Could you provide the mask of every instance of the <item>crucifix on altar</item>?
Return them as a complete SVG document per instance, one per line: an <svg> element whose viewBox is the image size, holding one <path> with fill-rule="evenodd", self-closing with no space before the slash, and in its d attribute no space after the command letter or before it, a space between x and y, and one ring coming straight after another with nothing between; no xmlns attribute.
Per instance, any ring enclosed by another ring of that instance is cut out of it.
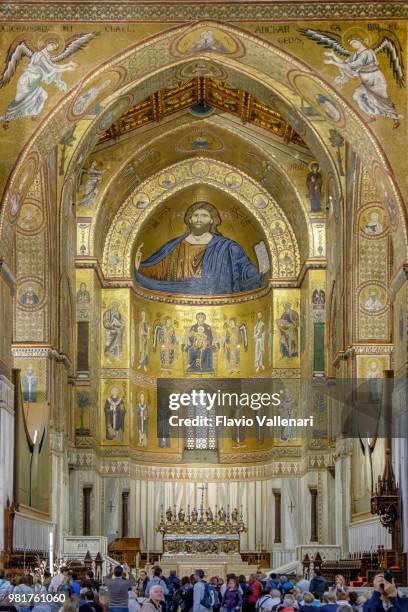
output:
<svg viewBox="0 0 408 612"><path fill-rule="evenodd" d="M202 516L204 512L205 502L205 492L207 491L208 487L208 485L204 483L202 483L200 487L197 487L197 490L201 491L200 506L200 512Z"/></svg>

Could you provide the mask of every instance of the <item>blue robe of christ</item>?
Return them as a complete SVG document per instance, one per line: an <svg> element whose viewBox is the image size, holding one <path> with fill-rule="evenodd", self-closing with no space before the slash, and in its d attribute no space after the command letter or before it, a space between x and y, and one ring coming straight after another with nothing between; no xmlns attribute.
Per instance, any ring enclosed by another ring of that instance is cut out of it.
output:
<svg viewBox="0 0 408 612"><path fill-rule="evenodd" d="M194 277L190 279L174 280L157 280L143 275L143 269L158 263L170 255L189 234L185 234L169 241L148 258L141 262L139 270L135 270L135 277L138 284L147 289L172 293L206 295L221 295L253 290L262 287L265 283L265 275L259 273L257 269L247 256L241 246L234 241L216 233L207 245L202 262L201 276Z"/></svg>

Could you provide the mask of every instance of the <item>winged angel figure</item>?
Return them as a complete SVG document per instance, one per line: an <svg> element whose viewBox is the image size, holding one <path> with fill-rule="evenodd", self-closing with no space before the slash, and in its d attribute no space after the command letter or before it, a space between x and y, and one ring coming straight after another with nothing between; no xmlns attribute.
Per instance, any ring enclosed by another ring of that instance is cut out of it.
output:
<svg viewBox="0 0 408 612"><path fill-rule="evenodd" d="M353 97L362 111L369 115L374 121L376 116L381 116L392 119L395 127L399 127L401 115L398 114L393 103L388 95L386 79L379 65L378 54L383 53L387 55L394 79L401 88L405 85L404 78L405 78L402 48L396 36L389 30L380 30L376 43L370 47L367 42L358 36L350 36L347 42L354 52L346 49L342 43L342 37L335 33L309 29L303 29L299 31L306 37L320 45L335 50L323 53L329 58L323 63L335 65L341 73L335 78L335 83L340 86L354 78L360 78L361 84L354 90Z"/></svg>
<svg viewBox="0 0 408 612"><path fill-rule="evenodd" d="M38 49L32 49L27 41L19 39L14 42L9 49L5 63L5 68L0 81L0 89L8 84L15 73L19 62L25 57L29 59L29 63L27 67L18 79L17 84L15 98L8 106L6 113L0 118L4 127L8 126L9 121L17 118L30 116L34 120L42 111L48 95L41 83L49 84L54 82L59 90L67 92L67 85L61 78L61 74L66 71L73 71L76 67L76 63L72 62L60 64L60 62L85 47L99 33L89 33L69 38L65 43L64 49L59 53L52 55L58 48L58 41L50 40Z"/></svg>

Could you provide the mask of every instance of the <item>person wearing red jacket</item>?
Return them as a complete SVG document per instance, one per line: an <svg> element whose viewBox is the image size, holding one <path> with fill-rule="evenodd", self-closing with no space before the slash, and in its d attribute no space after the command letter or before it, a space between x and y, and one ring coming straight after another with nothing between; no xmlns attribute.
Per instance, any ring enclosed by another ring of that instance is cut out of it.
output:
<svg viewBox="0 0 408 612"><path fill-rule="evenodd" d="M251 592L247 594L245 603L243 608L243 612L255 612L256 604L257 600L258 600L262 593L262 588L263 590L262 584L257 578L255 574L251 574L248 581L248 584L251 590Z"/></svg>

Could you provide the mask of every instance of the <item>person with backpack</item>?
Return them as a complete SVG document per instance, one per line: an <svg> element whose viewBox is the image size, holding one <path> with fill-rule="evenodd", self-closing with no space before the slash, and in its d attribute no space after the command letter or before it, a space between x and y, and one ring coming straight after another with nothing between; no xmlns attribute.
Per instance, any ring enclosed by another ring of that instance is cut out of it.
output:
<svg viewBox="0 0 408 612"><path fill-rule="evenodd" d="M193 586L188 576L184 576L181 580L180 586L175 592L173 596L173 609L177 612L178 608L180 608L181 612L191 612L193 605Z"/></svg>
<svg viewBox="0 0 408 612"><path fill-rule="evenodd" d="M275 588L271 588L268 593L261 595L256 604L256 611L259 612L265 611L266 612L272 612L270 611L276 612L279 607L280 607L281 603L281 598L280 591Z"/></svg>
<svg viewBox="0 0 408 612"><path fill-rule="evenodd" d="M225 612L232 612L239 611L242 605L242 596L238 584L238 580L232 577L228 582L226 590L222 600L222 605Z"/></svg>
<svg viewBox="0 0 408 612"><path fill-rule="evenodd" d="M166 607L169 612L177 612L178 607L178 603L174 599L175 594L177 593L180 588L180 580L177 576L175 570L171 570L168 578L164 578L168 588L168 594L166 597Z"/></svg>
<svg viewBox="0 0 408 612"><path fill-rule="evenodd" d="M194 574L195 582L193 590L193 612L208 612L208 610L212 609L213 599L212 594L215 592L211 590L209 585L204 579L204 571L201 569L197 569Z"/></svg>
<svg viewBox="0 0 408 612"><path fill-rule="evenodd" d="M164 602L168 592L168 588L166 582L164 581L162 571L160 567L156 566L153 571L153 578L148 581L145 592L145 597L148 598L150 597L150 589L154 586L160 586L162 589L164 597Z"/></svg>
<svg viewBox="0 0 408 612"><path fill-rule="evenodd" d="M218 612L221 608L221 600L219 579L216 577L212 577L209 582L210 586L211 589L214 590L214 599L216 600L213 606L212 605L213 612Z"/></svg>
<svg viewBox="0 0 408 612"><path fill-rule="evenodd" d="M252 591L247 595L245 604L244 608L244 612L255 612L256 603L262 594L263 588L261 582L257 578L256 574L251 574L249 579L248 584Z"/></svg>

